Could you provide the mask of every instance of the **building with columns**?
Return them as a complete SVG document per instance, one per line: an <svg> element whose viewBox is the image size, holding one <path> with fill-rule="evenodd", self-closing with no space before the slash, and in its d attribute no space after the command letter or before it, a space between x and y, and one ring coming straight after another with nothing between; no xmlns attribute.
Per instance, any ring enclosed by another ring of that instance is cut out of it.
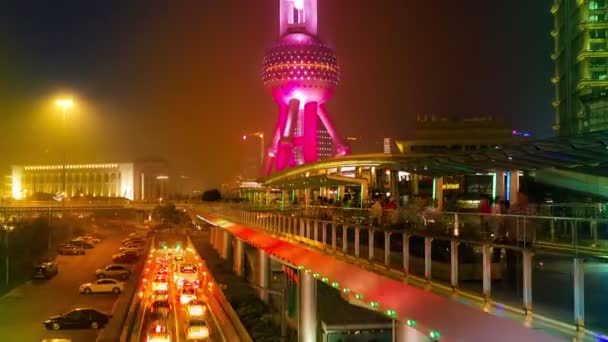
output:
<svg viewBox="0 0 608 342"><path fill-rule="evenodd" d="M84 197L98 197L125 198L131 200L155 200L170 193L170 187L166 161L143 161L142 162L110 163L53 165L13 165L10 178L11 188L11 198L16 199L27 199L38 194L46 194L55 195L64 193L67 198Z"/></svg>

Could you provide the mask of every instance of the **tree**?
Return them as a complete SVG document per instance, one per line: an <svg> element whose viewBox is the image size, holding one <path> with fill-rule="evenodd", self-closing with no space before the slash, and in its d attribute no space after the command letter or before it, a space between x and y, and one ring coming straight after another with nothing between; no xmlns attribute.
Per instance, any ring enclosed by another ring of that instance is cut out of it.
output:
<svg viewBox="0 0 608 342"><path fill-rule="evenodd" d="M202 195L202 201L211 202L213 202L221 200L221 194L219 190L217 189L206 190Z"/></svg>
<svg viewBox="0 0 608 342"><path fill-rule="evenodd" d="M153 212L153 216L156 220L160 221L164 220L168 223L177 224L181 224L188 221L188 216L184 212L179 210L172 202L167 204L159 205L154 208Z"/></svg>

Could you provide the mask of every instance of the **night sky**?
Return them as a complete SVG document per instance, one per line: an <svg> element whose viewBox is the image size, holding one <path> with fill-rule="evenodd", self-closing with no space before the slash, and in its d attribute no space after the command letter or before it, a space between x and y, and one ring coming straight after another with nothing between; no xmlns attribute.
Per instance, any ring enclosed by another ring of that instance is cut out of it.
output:
<svg viewBox="0 0 608 342"><path fill-rule="evenodd" d="M0 7L0 174L8 173L9 164L34 163L58 163L61 159L59 113L53 101L63 94L72 94L78 103L69 119L69 162L129 161L148 157L164 157L174 170L197 180L197 185L205 188L218 185L235 174L243 147L242 132L263 130L270 136L276 116L276 108L260 79L262 58L278 37L278 0L17 1L4 0ZM377 139L387 136L406 137L412 133L416 115L483 116L492 115L511 120L516 128L530 129L538 136L550 136L553 120L550 52L552 47L550 0L481 1L364 0L319 0L320 37L337 51L342 73L341 83L328 106L341 134Z"/></svg>

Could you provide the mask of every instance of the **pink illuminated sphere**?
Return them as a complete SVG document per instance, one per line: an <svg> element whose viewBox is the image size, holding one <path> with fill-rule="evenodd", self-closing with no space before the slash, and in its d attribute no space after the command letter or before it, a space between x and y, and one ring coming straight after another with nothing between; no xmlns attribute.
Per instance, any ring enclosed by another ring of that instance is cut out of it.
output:
<svg viewBox="0 0 608 342"><path fill-rule="evenodd" d="M327 101L339 80L339 67L335 53L332 49L324 45L315 37L305 33L291 33L283 36L264 58L263 69L263 81L266 86L271 89L275 98L285 103L294 98L304 102L314 102L323 103Z"/></svg>

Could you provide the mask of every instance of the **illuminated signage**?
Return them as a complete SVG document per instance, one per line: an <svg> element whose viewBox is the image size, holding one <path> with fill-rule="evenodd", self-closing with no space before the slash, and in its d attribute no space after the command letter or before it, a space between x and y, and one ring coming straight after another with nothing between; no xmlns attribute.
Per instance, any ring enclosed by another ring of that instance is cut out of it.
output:
<svg viewBox="0 0 608 342"><path fill-rule="evenodd" d="M448 184L443 184L442 188L445 190L455 190L460 189L460 185L459 183L455 183L451 184L452 183L446 183Z"/></svg>

